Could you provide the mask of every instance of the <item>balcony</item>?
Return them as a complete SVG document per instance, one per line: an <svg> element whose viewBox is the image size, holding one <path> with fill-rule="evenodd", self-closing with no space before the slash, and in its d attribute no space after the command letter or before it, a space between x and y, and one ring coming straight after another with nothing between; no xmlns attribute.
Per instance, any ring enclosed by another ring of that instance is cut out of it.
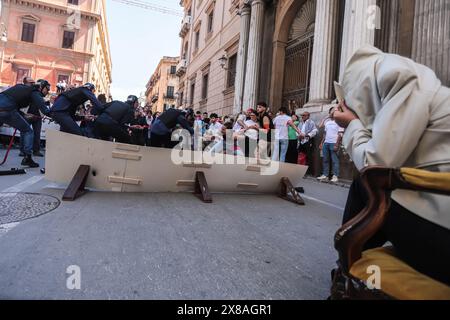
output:
<svg viewBox="0 0 450 320"><path fill-rule="evenodd" d="M154 103L157 101L158 101L159 97L158 94L156 94L152 97L151 102Z"/></svg>
<svg viewBox="0 0 450 320"><path fill-rule="evenodd" d="M174 100L176 99L174 95L175 94L165 94L164 97L164 99L169 100Z"/></svg>
<svg viewBox="0 0 450 320"><path fill-rule="evenodd" d="M187 34L190 29L192 21L192 17L190 16L185 16L182 21L182 25L181 30L179 34L180 37L182 38Z"/></svg>
<svg viewBox="0 0 450 320"><path fill-rule="evenodd" d="M179 64L177 65L176 74L179 78L180 77L186 73L187 67L187 60L183 59L181 59Z"/></svg>

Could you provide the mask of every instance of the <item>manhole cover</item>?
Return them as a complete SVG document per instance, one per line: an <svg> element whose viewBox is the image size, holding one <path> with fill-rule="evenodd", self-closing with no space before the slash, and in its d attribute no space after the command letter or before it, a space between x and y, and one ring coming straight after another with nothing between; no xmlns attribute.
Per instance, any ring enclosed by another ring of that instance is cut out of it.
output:
<svg viewBox="0 0 450 320"><path fill-rule="evenodd" d="M26 193L0 193L0 225L24 220L34 218L52 211L60 205L59 199L49 195Z"/></svg>

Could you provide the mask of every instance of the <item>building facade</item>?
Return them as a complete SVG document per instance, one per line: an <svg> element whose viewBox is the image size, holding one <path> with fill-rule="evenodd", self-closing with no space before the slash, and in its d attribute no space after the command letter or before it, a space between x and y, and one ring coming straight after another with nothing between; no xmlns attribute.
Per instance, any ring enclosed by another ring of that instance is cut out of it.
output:
<svg viewBox="0 0 450 320"><path fill-rule="evenodd" d="M0 71L0 86L4 87L14 85L22 80L24 76L47 79L52 85L52 90L56 90L56 83L65 80L67 84L80 85L86 82L93 82L97 88L97 93L103 93L110 97L110 90L112 66L106 17L106 0L2 0L2 7L0 20L2 36L0 43L1 64Z"/></svg>
<svg viewBox="0 0 450 320"><path fill-rule="evenodd" d="M176 74L176 68L180 61L180 57L163 57L160 61L157 67L146 86L146 105L150 107L153 112L161 112L166 110L169 108L173 108L177 107L177 99L178 95L179 79Z"/></svg>
<svg viewBox="0 0 450 320"><path fill-rule="evenodd" d="M185 108L189 107L203 112L223 114L229 114L233 112L237 56L239 41L240 19L238 15L239 1L222 0L210 1L186 0L181 2L185 10L185 17L182 23L180 34L182 39L180 63L177 68L177 74L180 78L179 105Z"/></svg>
<svg viewBox="0 0 450 320"><path fill-rule="evenodd" d="M182 41L181 51L182 59L177 70L180 77L180 92L183 99L179 101L180 105L218 114L234 114L251 107L255 107L258 101L266 101L274 112L282 106L287 107L293 112L309 111L317 123L327 114L335 97L332 82L340 80L347 63L356 50L366 44L374 45L386 52L399 54L428 66L434 70L444 85L450 86L450 0L182 0L181 4L185 10L185 17L180 34ZM347 176L351 177L353 169L349 161L342 161ZM317 155L316 163L321 163Z"/></svg>
<svg viewBox="0 0 450 320"><path fill-rule="evenodd" d="M274 111L284 105L293 111L297 109L308 109L313 112L323 112L334 98L333 81L339 80L349 59L356 50L366 44L374 45L386 52L400 54L432 68L446 85L450 85L450 0L239 0L182 0L181 4L185 10L180 35L182 39L180 64L177 69L180 79L180 94L183 98L178 102L183 106L223 114L231 114L255 105L260 100L268 101Z"/></svg>

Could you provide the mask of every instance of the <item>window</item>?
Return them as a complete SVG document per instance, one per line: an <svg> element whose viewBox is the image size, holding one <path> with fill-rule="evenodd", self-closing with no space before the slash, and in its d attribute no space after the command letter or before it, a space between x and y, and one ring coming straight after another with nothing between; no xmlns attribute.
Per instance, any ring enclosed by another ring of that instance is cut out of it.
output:
<svg viewBox="0 0 450 320"><path fill-rule="evenodd" d="M202 100L206 100L208 95L209 76L209 74L207 73L203 75L202 88Z"/></svg>
<svg viewBox="0 0 450 320"><path fill-rule="evenodd" d="M195 49L198 49L199 47L200 34L200 30L199 30L195 32Z"/></svg>
<svg viewBox="0 0 450 320"><path fill-rule="evenodd" d="M17 70L16 83L19 84L23 83L23 79L26 77L30 76L30 69L24 68L18 68Z"/></svg>
<svg viewBox="0 0 450 320"><path fill-rule="evenodd" d="M184 93L182 90L179 95L179 102L178 100L179 105L184 105L184 100L183 102L184 97Z"/></svg>
<svg viewBox="0 0 450 320"><path fill-rule="evenodd" d="M195 82L193 82L191 83L190 92L190 105L193 105L194 103L195 87Z"/></svg>
<svg viewBox="0 0 450 320"><path fill-rule="evenodd" d="M187 55L189 46L189 44L190 43L186 42L184 48L183 53L181 58L185 60L187 59Z"/></svg>
<svg viewBox="0 0 450 320"><path fill-rule="evenodd" d="M163 111L166 111L169 107L169 105L168 104L164 104L163 109Z"/></svg>
<svg viewBox="0 0 450 320"><path fill-rule="evenodd" d="M64 75L60 74L59 76L58 74L58 82L63 82L65 81L68 85L69 81L69 77L68 75Z"/></svg>
<svg viewBox="0 0 450 320"><path fill-rule="evenodd" d="M170 70L170 74L172 75L176 74L176 66L171 66Z"/></svg>
<svg viewBox="0 0 450 320"><path fill-rule="evenodd" d="M73 49L75 36L75 32L71 31L64 31L62 47L66 49Z"/></svg>
<svg viewBox="0 0 450 320"><path fill-rule="evenodd" d="M214 10L212 10L208 15L208 26L207 24L208 30L207 28L209 34L210 33L213 31L214 14Z"/></svg>
<svg viewBox="0 0 450 320"><path fill-rule="evenodd" d="M167 89L167 96L165 96L169 99L173 99L174 97L174 87L172 86L168 86Z"/></svg>
<svg viewBox="0 0 450 320"><path fill-rule="evenodd" d="M22 33L22 37L21 40L27 42L33 43L34 42L35 28L35 24L29 23L24 22L23 25Z"/></svg>
<svg viewBox="0 0 450 320"><path fill-rule="evenodd" d="M236 73L237 61L237 53L229 58L228 65L228 71L227 84L227 88L230 88L234 86L235 84Z"/></svg>
<svg viewBox="0 0 450 320"><path fill-rule="evenodd" d="M68 4L76 5L80 4L78 2L80 1L77 0L68 0Z"/></svg>

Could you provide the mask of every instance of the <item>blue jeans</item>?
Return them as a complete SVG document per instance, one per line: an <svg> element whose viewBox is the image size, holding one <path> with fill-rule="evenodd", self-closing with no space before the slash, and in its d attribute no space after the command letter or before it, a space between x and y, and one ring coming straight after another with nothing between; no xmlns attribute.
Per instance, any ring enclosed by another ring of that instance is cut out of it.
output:
<svg viewBox="0 0 450 320"><path fill-rule="evenodd" d="M19 130L21 134L21 140L23 140L23 152L27 155L31 155L33 147L33 135L34 137L33 131L29 123L21 116L17 110L10 111L0 111L0 123L4 123Z"/></svg>
<svg viewBox="0 0 450 320"><path fill-rule="evenodd" d="M42 120L34 120L30 123L33 129L33 152L40 152L41 135L42 125ZM24 151L24 140L22 135L21 133L20 145L20 149L23 153Z"/></svg>
<svg viewBox="0 0 450 320"><path fill-rule="evenodd" d="M331 155L332 165L332 174L338 177L339 177L339 170L340 164L338 156L336 151L334 151L335 144L328 143L324 143L323 148L323 175L325 176L329 176L329 165L330 157Z"/></svg>
<svg viewBox="0 0 450 320"><path fill-rule="evenodd" d="M274 143L274 147L272 159L273 161L286 162L286 156L288 149L289 144L289 140L276 140Z"/></svg>

